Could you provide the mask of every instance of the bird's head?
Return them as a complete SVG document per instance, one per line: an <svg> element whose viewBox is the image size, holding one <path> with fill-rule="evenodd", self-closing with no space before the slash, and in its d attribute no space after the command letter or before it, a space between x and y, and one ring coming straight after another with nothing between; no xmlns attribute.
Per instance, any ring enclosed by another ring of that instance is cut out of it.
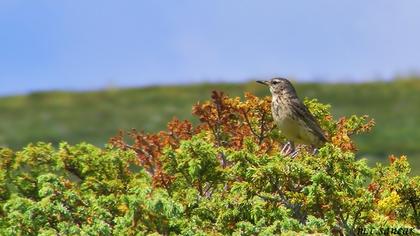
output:
<svg viewBox="0 0 420 236"><path fill-rule="evenodd" d="M287 95L292 96L296 96L296 92L291 82L285 78L281 78L277 77L270 80L265 80L255 81L264 85L268 86L273 96L278 95L282 96Z"/></svg>

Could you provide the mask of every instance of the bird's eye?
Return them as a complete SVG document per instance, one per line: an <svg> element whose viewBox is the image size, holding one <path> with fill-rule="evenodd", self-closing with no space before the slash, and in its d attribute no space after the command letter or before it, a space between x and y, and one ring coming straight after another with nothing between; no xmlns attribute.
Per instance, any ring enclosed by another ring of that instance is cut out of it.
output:
<svg viewBox="0 0 420 236"><path fill-rule="evenodd" d="M276 80L275 80L271 82L273 83L271 84L278 84L280 82Z"/></svg>

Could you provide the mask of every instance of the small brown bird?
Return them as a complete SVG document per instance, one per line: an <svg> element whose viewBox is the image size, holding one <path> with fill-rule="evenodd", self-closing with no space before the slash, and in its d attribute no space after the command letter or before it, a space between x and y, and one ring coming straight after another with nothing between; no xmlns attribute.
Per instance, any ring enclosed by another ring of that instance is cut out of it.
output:
<svg viewBox="0 0 420 236"><path fill-rule="evenodd" d="M274 78L267 81L255 81L268 86L272 95L272 112L273 118L283 135L290 141L291 151L292 153L294 150L294 143L310 145L316 148L321 147L327 140L315 117L311 114L307 107L300 101L294 88L290 81L284 78Z"/></svg>

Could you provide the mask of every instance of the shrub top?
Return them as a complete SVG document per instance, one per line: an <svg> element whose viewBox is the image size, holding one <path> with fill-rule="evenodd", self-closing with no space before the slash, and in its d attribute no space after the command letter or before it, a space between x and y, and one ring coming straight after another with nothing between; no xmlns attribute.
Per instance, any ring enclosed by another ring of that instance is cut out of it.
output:
<svg viewBox="0 0 420 236"><path fill-rule="evenodd" d="M358 234L361 230L402 229L413 230L420 227L419 211L420 199L420 176L410 177L410 168L406 157L390 157L390 165L384 166L368 167L365 160L356 160L355 155L357 148L352 141L352 136L370 131L374 124L367 116L353 116L336 120L329 113L330 106L321 104L314 100L305 100L306 105L318 120L330 141L315 154L302 145L296 158L281 155L280 151L285 140L272 122L269 97L261 98L245 93L245 99L231 98L219 92L213 92L211 100L194 106L193 113L201 121L196 127L188 121L171 120L166 131L150 134L136 131L122 132L110 140L110 145L103 149L84 143L73 146L63 142L58 149L44 143L32 144L17 152L4 148L0 150L0 235L140 235L144 234L223 235L227 234L254 235L291 234L295 233Z"/></svg>

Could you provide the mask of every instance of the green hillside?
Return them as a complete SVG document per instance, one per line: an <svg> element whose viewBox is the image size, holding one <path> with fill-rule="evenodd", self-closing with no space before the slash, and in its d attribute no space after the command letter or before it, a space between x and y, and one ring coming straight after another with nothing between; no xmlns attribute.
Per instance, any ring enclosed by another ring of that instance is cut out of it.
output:
<svg viewBox="0 0 420 236"><path fill-rule="evenodd" d="M15 148L19 148L30 142L45 141L56 144L62 140L75 144L84 141L101 146L120 129L128 129L135 128L139 130L154 131L164 129L166 122L175 116L181 119L191 118L191 106L198 101L207 100L212 90L221 90L232 96L242 95L246 90L260 96L269 95L268 90L263 86L253 82L243 84L206 84L186 86L157 87L126 89L111 89L103 91L78 93L72 92L57 92L35 93L24 96L17 96L0 98L0 145ZM386 159L387 154L407 154L416 172L420 174L420 80L398 80L391 82L376 82L360 84L315 84L311 83L297 84L297 90L301 98L305 97L316 98L321 102L331 104L333 115L338 116L357 114L367 114L376 119L377 125L371 134L357 138L361 155L373 161Z"/></svg>

